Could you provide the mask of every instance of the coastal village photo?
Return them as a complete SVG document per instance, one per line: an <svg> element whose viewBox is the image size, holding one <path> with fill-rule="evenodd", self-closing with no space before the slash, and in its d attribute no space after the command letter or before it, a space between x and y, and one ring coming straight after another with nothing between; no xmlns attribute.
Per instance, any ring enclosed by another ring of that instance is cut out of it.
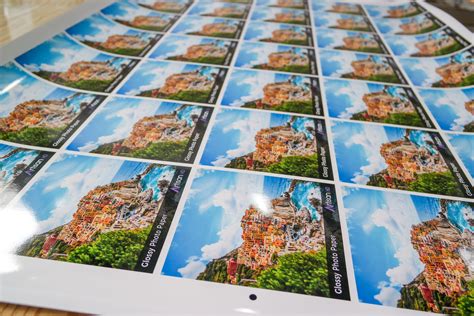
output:
<svg viewBox="0 0 474 316"><path fill-rule="evenodd" d="M469 189L469 181L450 152L437 133L394 127L347 122L332 122L332 129L340 180L344 182L354 183L385 188L452 196L467 197L472 194ZM456 169L456 175L452 170L454 165ZM344 159L350 155L351 160Z"/></svg>
<svg viewBox="0 0 474 316"><path fill-rule="evenodd" d="M227 69L223 68L191 64L156 61L146 61L140 65L138 69L125 83L118 91L119 94L155 98L203 103L215 103L225 77Z"/></svg>
<svg viewBox="0 0 474 316"><path fill-rule="evenodd" d="M230 39L234 39L239 38L243 27L243 21L235 19L231 19L207 17L193 16L190 15L179 22L173 30L172 33L176 34L193 35Z"/></svg>
<svg viewBox="0 0 474 316"><path fill-rule="evenodd" d="M168 102L159 102L152 100L147 100L123 98L114 98L103 106L89 123L67 148L71 150L109 155L169 161L187 162L192 163L196 152L201 140L212 112L212 108L189 105L184 105Z"/></svg>
<svg viewBox="0 0 474 316"><path fill-rule="evenodd" d="M376 122L388 124L434 128L434 125L429 118L425 110L415 95L412 89L400 86L371 83L356 81L329 79L325 79L324 83L326 91L326 99L330 117L370 122Z"/></svg>
<svg viewBox="0 0 474 316"><path fill-rule="evenodd" d="M245 40L275 43L290 45L307 46L312 46L312 32L310 27L283 24L259 22L249 22L244 38Z"/></svg>
<svg viewBox="0 0 474 316"><path fill-rule="evenodd" d="M308 12L304 10L293 9L287 8L266 8L263 10L259 10L258 9L252 14L251 19L253 21L261 21L266 22L281 23L301 25L309 25L310 21Z"/></svg>
<svg viewBox="0 0 474 316"><path fill-rule="evenodd" d="M189 0L135 0L136 3L141 6L148 9L163 12L167 12L179 14L183 13L193 2Z"/></svg>
<svg viewBox="0 0 474 316"><path fill-rule="evenodd" d="M260 72L249 70L234 70L231 76L222 100L222 105L234 107L270 110L281 112L322 115L322 110L319 86L316 78L285 74L268 72Z"/></svg>
<svg viewBox="0 0 474 316"><path fill-rule="evenodd" d="M255 111L246 111L234 109L223 109L218 114L201 159L201 164L220 167L249 170L314 178L331 179L329 152L327 145L327 138L323 120L318 119Z"/></svg>
<svg viewBox="0 0 474 316"><path fill-rule="evenodd" d="M330 245L326 245L326 236L332 232L340 231L339 222L330 220L330 213L337 217L337 208L330 212L323 198L324 192L331 194L331 187L324 184L265 176L222 171L202 170L194 181L179 224L179 228L174 236L167 258L162 271L163 275L288 292L334 298L349 299L342 294L336 294L330 285L332 271L329 251ZM341 284L347 284L346 273L342 272Z"/></svg>
<svg viewBox="0 0 474 316"><path fill-rule="evenodd" d="M150 58L157 59L161 59L208 64L223 65L229 65L232 59L237 43L235 41L206 38L178 35L171 35L160 42L150 56Z"/></svg>
<svg viewBox="0 0 474 316"><path fill-rule="evenodd" d="M435 18L429 13L425 13L414 17L399 19L374 19L374 23L382 34L409 35L415 35L428 33L439 29L444 26L439 20Z"/></svg>
<svg viewBox="0 0 474 316"><path fill-rule="evenodd" d="M126 0L121 0L123 1L116 2L105 8L101 12L107 17L116 22L133 28L150 31L167 31L176 21L179 17L178 15L167 13L152 11L139 6L136 4Z"/></svg>
<svg viewBox="0 0 474 316"><path fill-rule="evenodd" d="M379 36L373 33L338 30L319 29L317 33L318 45L319 48L353 51L368 53L383 54L388 52L384 45Z"/></svg>
<svg viewBox="0 0 474 316"><path fill-rule="evenodd" d="M374 28L366 16L349 14L325 13L321 15L315 15L313 18L315 27L320 28L336 29L354 31L373 32Z"/></svg>
<svg viewBox="0 0 474 316"><path fill-rule="evenodd" d="M218 2L198 3L189 11L189 15L194 15L224 18L245 19L249 11L250 7L244 4L240 3L233 3L232 4L230 0L229 3L223 2Z"/></svg>
<svg viewBox="0 0 474 316"><path fill-rule="evenodd" d="M326 12L333 13L347 14L360 15L365 15L364 11L361 5L352 3L346 3L340 2L332 3L325 1L316 1L312 3L312 7L311 5L312 10L318 13L322 13Z"/></svg>
<svg viewBox="0 0 474 316"><path fill-rule="evenodd" d="M382 5L366 5L365 7L367 11L370 16L375 18L396 19L406 18L415 16L420 14L426 11L423 7L419 6L415 1L409 3L398 5L390 5L386 6Z"/></svg>
<svg viewBox="0 0 474 316"><path fill-rule="evenodd" d="M15 59L19 63L34 74L42 78L58 84L73 88L91 91L110 92L131 69L136 65L138 61L97 52L96 50L81 45L64 34L60 34L45 42L39 45Z"/></svg>
<svg viewBox="0 0 474 316"><path fill-rule="evenodd" d="M147 245L148 236L154 234L154 224L157 219L163 221L168 216L172 217L165 222L171 221L174 210L169 214L164 214L160 208L167 202L166 195L174 176L178 171L177 167L65 154L58 157L42 176L23 196L16 207L31 211L39 225L37 233L16 250L19 255L66 262L129 270L140 270L140 262L143 257L142 250L153 245ZM155 263L160 249L154 248ZM145 272L154 272L152 266Z"/></svg>
<svg viewBox="0 0 474 316"><path fill-rule="evenodd" d="M421 196L353 188L345 188L345 195L343 201L348 227L359 301L365 303L447 314L455 314L467 310L472 302L472 292L474 288L474 273L471 254L474 238L474 222L473 203L440 199Z"/></svg>

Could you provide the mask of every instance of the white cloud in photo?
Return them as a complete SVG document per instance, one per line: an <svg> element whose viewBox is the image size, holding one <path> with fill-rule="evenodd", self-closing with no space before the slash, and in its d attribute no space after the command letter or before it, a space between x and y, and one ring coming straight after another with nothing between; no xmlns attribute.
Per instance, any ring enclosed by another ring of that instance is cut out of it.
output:
<svg viewBox="0 0 474 316"><path fill-rule="evenodd" d="M234 186L222 189L211 196L207 203L200 205L198 212L202 213L207 211L210 207L219 207L222 211L220 228L217 234L218 240L213 243L205 245L201 248L201 254L198 256L191 256L187 261L187 265L177 270L183 277L192 278L196 278L198 274L204 270L207 263L212 260L222 257L242 244L241 236L242 232L240 221L246 209L251 205L252 201L251 197L256 194L264 194L264 177L255 175L242 174L238 174Z"/></svg>
<svg viewBox="0 0 474 316"><path fill-rule="evenodd" d="M167 47L169 48L169 51L165 54L160 57L165 58L167 58L179 55L185 54L187 50L187 48L193 45L195 45L200 44L202 39L201 38L187 37L181 37L177 38L173 37L173 39L172 46L169 40L167 43Z"/></svg>
<svg viewBox="0 0 474 316"><path fill-rule="evenodd" d="M402 60L402 63L409 74L423 73L425 78L422 82L414 82L411 77L413 84L427 87L431 87L433 83L438 82L442 78L436 73L436 69L441 66L433 59L428 58L426 59L418 59Z"/></svg>
<svg viewBox="0 0 474 316"><path fill-rule="evenodd" d="M146 65L146 69L138 70L138 74L143 77L144 76L152 76L152 78L146 81L148 84L140 86L127 92L126 95L137 95L144 91L161 88L164 84L166 80L169 76L174 74L181 73L184 68L184 64L171 64L163 63L162 65L158 65L152 62Z"/></svg>
<svg viewBox="0 0 474 316"><path fill-rule="evenodd" d="M104 18L100 16L93 16L90 20L91 28L95 29L95 34L75 35L73 36L83 41L105 42L110 35L121 35L127 33L127 28L119 24L112 22L110 22Z"/></svg>
<svg viewBox="0 0 474 316"><path fill-rule="evenodd" d="M253 54L253 56L252 60L247 60L247 62L246 63L241 66L243 67L252 68L253 66L258 65L265 64L269 62L269 60L268 56L272 53L277 51L277 47L272 45L260 45L251 43L250 45L246 45L242 48L246 51L247 54Z"/></svg>
<svg viewBox="0 0 474 316"><path fill-rule="evenodd" d="M98 186L110 183L113 178L120 168L123 162L119 160L105 159L98 159L90 167L82 172L77 172L67 175L59 182L53 182L46 186L43 190L45 194L54 190L62 189L64 192L56 202L54 209L50 210L50 215L47 219L38 222L38 233L42 233L69 222L72 218L72 216L77 209L77 204L83 196L87 194L91 190ZM44 174L43 179L47 179L48 173Z"/></svg>
<svg viewBox="0 0 474 316"><path fill-rule="evenodd" d="M357 60L356 59L355 54L346 52L339 52L335 51L333 52L325 52L325 56L323 62L323 69L325 64L335 63L338 65L338 69L329 75L332 77L340 77L345 74L354 72L350 62Z"/></svg>
<svg viewBox="0 0 474 316"><path fill-rule="evenodd" d="M248 89L247 93L239 98L236 99L229 105L234 106L240 106L248 102L254 101L263 98L263 87L267 84L275 82L275 74L269 72L260 72L249 72L242 80L240 75L236 79L237 83L235 85L236 90L243 89Z"/></svg>
<svg viewBox="0 0 474 316"><path fill-rule="evenodd" d="M362 148L365 154L368 164L361 167L360 171L356 172L351 180L355 183L362 184L366 184L369 180L370 176L377 173L386 168L386 164L384 158L379 154L379 150L382 144L389 142L388 137L382 127L371 125L362 125L362 132L353 135L344 143L346 147L350 147L354 145L362 146Z"/></svg>
<svg viewBox="0 0 474 316"><path fill-rule="evenodd" d="M392 246L395 250L394 257L398 262L397 266L390 268L386 271L386 275L389 279L389 283L379 287L381 292L373 297L384 305L391 304L396 307L396 301L400 298L399 287L410 282L423 271L424 266L420 260L417 252L413 247L411 243L410 237L412 226L421 222L414 204L409 195L392 193L385 193L385 206L376 210L371 214L370 219L363 227L364 231L368 231L374 227L384 228L391 241Z"/></svg>
<svg viewBox="0 0 474 316"><path fill-rule="evenodd" d="M125 138L129 136L133 128L133 125L141 119L145 117L154 115L156 111L156 108L152 106L141 106L138 103L137 105L126 107L119 110L114 113L111 113L105 116L104 120L120 120L120 122L114 130L110 134L101 136L97 139L93 141L86 143L84 146L77 148L81 151L86 152L90 152L98 147L103 144L114 142ZM142 100L139 101L143 102Z"/></svg>
<svg viewBox="0 0 474 316"><path fill-rule="evenodd" d="M452 90L445 92L443 97L437 98L433 98L433 106L443 108L447 104L457 117L452 123L450 127L452 131L463 131L465 126L474 120L474 115L468 112L465 107L465 103L471 101L461 90Z"/></svg>
<svg viewBox="0 0 474 316"><path fill-rule="evenodd" d="M239 131L239 141L237 142L235 147L226 151L225 156L219 156L216 160L212 162L212 165L217 166L225 166L225 163L234 158L239 157L254 151L256 146L255 139L255 134L261 129L270 126L271 114L266 112L249 112L248 117L237 120L222 129L223 134L233 131Z"/></svg>
<svg viewBox="0 0 474 316"><path fill-rule="evenodd" d="M347 96L350 100L350 106L345 109L345 111L341 112L338 117L346 119L350 119L354 114L367 110L367 106L363 100L363 95L370 93L368 86L364 83L350 81L346 81L347 86L339 89L333 93L337 96L343 95Z"/></svg>
<svg viewBox="0 0 474 316"><path fill-rule="evenodd" d="M419 52L415 45L419 42L415 37L409 36L391 36L391 37L387 39L391 47L395 46L399 47L402 46L403 50L402 55L406 56L410 56Z"/></svg>
<svg viewBox="0 0 474 316"><path fill-rule="evenodd" d="M343 44L343 39L349 35L347 33L343 31L327 30L322 29L320 32L319 30L320 36L324 37L324 39L328 40L328 39L332 40L330 45L325 47L326 48L333 48L337 46L339 46Z"/></svg>

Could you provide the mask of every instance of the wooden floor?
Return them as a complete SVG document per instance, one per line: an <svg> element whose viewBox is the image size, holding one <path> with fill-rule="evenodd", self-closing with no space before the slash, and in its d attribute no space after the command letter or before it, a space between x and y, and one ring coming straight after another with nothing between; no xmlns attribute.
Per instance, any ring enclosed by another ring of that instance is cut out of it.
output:
<svg viewBox="0 0 474 316"><path fill-rule="evenodd" d="M3 316L80 316L85 314L80 314L69 312L58 311L38 308L24 306L9 304L0 303L0 315Z"/></svg>

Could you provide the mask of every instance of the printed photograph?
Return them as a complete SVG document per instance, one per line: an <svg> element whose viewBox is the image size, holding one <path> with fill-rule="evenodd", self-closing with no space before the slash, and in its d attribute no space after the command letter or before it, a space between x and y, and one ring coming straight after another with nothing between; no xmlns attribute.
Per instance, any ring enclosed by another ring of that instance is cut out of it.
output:
<svg viewBox="0 0 474 316"><path fill-rule="evenodd" d="M392 57L342 51L321 50L320 53L321 66L323 75L329 77L351 79L400 84L406 84L406 81Z"/></svg>
<svg viewBox="0 0 474 316"><path fill-rule="evenodd" d="M60 85L78 89L90 91L111 92L139 61L135 59L131 59L100 53L93 49L79 44L64 34L60 34L55 36L16 58L15 60L29 71L42 78Z"/></svg>
<svg viewBox="0 0 474 316"><path fill-rule="evenodd" d="M466 197L472 197L473 193L469 180L452 154L441 136L435 132L369 124L332 121L332 132L340 180L344 182L394 189L453 196Z"/></svg>
<svg viewBox="0 0 474 316"><path fill-rule="evenodd" d="M175 23L179 16L174 14L158 12L145 9L127 0L119 0L121 1L115 2L101 11L104 15L113 20L124 25L144 30L153 31L165 32Z"/></svg>
<svg viewBox="0 0 474 316"><path fill-rule="evenodd" d="M317 74L317 70L316 55L314 49L266 43L246 42L242 42L239 54L236 60L235 66L239 67L266 70L315 75Z"/></svg>
<svg viewBox="0 0 474 316"><path fill-rule="evenodd" d="M260 6L256 6L251 17L251 20L256 21L268 22L281 23L301 25L310 25L310 21L309 12L305 10L286 8L271 8Z"/></svg>
<svg viewBox="0 0 474 316"><path fill-rule="evenodd" d="M349 300L349 296L341 231L334 187L328 184L241 173L212 170L200 170L193 183L163 268L161 274L168 276L301 294Z"/></svg>
<svg viewBox="0 0 474 316"><path fill-rule="evenodd" d="M307 1L305 0L256 0L256 5L260 6L275 7L280 8L301 9L307 9Z"/></svg>
<svg viewBox="0 0 474 316"><path fill-rule="evenodd" d="M348 3L340 2L335 2L331 3L329 0L328 2L322 1L313 1L311 7L313 11L316 11L315 15L319 15L325 12L343 14L361 15L365 15L364 11L361 5L357 4Z"/></svg>
<svg viewBox="0 0 474 316"><path fill-rule="evenodd" d="M222 65L229 65L231 61L238 43L234 41L195 37L191 36L175 35L170 34L158 44L155 50L151 53L150 58L198 63Z"/></svg>
<svg viewBox="0 0 474 316"><path fill-rule="evenodd" d="M152 33L136 31L111 21L100 14L93 14L93 15L66 30L67 33L82 43L99 50L121 55L134 56L144 56L156 43L160 39L161 35Z"/></svg>
<svg viewBox="0 0 474 316"><path fill-rule="evenodd" d="M413 84L417 86L425 87L446 88L472 86L474 85L474 49L471 48L464 51L448 57L434 58L399 58L400 62L407 75Z"/></svg>
<svg viewBox="0 0 474 316"><path fill-rule="evenodd" d="M119 94L155 98L214 104L217 99L225 77L227 69L215 67L181 63L158 61L146 61L141 64L138 69L118 91Z"/></svg>
<svg viewBox="0 0 474 316"><path fill-rule="evenodd" d="M291 45L308 46L312 46L313 44L311 28L310 27L282 24L259 22L249 22L244 39L245 40L268 42Z"/></svg>
<svg viewBox="0 0 474 316"><path fill-rule="evenodd" d="M428 13L424 13L413 17L400 19L393 19L377 18L373 20L378 29L380 33L384 34L407 35L414 35L427 33L435 31L444 26L444 23L443 23L432 15Z"/></svg>
<svg viewBox="0 0 474 316"><path fill-rule="evenodd" d="M325 79L324 82L326 96L326 100L330 116L343 119L390 124L431 128L435 128L428 115L412 90L409 88L393 85L387 85L352 81Z"/></svg>
<svg viewBox="0 0 474 316"><path fill-rule="evenodd" d="M415 2L414 2L404 4L392 6L380 5L365 5L366 10L370 16L376 18L395 19L406 18L415 16L421 13L425 12L425 9L420 6Z"/></svg>
<svg viewBox="0 0 474 316"><path fill-rule="evenodd" d="M318 29L317 34L318 48L356 51L365 53L388 54L388 52L379 36L374 33L359 32L339 30L323 29Z"/></svg>
<svg viewBox="0 0 474 316"><path fill-rule="evenodd" d="M468 41L467 41L450 28L445 28L427 35L413 36L408 36L388 35L384 37L393 52L396 56L411 57L433 57L445 55L459 51L470 45Z"/></svg>
<svg viewBox="0 0 474 316"><path fill-rule="evenodd" d="M12 63L8 63L0 67L0 139L11 142L42 147L59 148L89 116L99 105L105 97L62 89L35 78L30 75Z"/></svg>
<svg viewBox="0 0 474 316"><path fill-rule="evenodd" d="M312 178L332 179L329 151L324 121L319 119L258 111L248 111L232 109L221 109L217 116L201 159L201 164L220 167L239 169Z"/></svg>
<svg viewBox="0 0 474 316"><path fill-rule="evenodd" d="M153 160L172 161L192 163L196 154L212 113L212 108L192 105L184 105L175 103L131 98L113 98L100 108L94 117L83 130L79 133L68 147L69 150L109 155L149 159Z"/></svg>
<svg viewBox="0 0 474 316"><path fill-rule="evenodd" d="M209 3L198 2L192 7L188 14L191 15L195 15L213 17L227 18L242 19L246 19L246 18L251 7L244 4L238 3L233 3L229 2L207 2Z"/></svg>
<svg viewBox="0 0 474 316"><path fill-rule="evenodd" d="M33 150L11 145L0 142L0 207L4 206L7 203L21 190L52 156L54 154L51 152Z"/></svg>
<svg viewBox="0 0 474 316"><path fill-rule="evenodd" d="M187 35L194 35L212 37L232 39L237 39L240 37L245 21L230 19L206 17L195 16L189 15L180 21L173 30L171 33Z"/></svg>
<svg viewBox="0 0 474 316"><path fill-rule="evenodd" d="M259 109L304 114L323 115L318 79L309 77L277 73L235 69L231 75L224 94L221 104L226 106Z"/></svg>
<svg viewBox="0 0 474 316"><path fill-rule="evenodd" d="M356 31L371 32L375 32L375 31L368 18L364 16L360 15L348 14L324 13L325 14L315 14L313 17L313 23L316 28L325 28L347 30Z"/></svg>
<svg viewBox="0 0 474 316"><path fill-rule="evenodd" d="M474 289L474 272L472 268L472 244L474 229L473 203L413 195L354 188L345 188L343 203L346 216L359 301L364 303L454 315L469 315L472 310L472 293Z"/></svg>
<svg viewBox="0 0 474 316"><path fill-rule="evenodd" d="M25 193L15 207L29 212L35 216L37 223L37 231L16 250L18 255L65 262L152 273L168 231L189 172L188 168L85 156L64 154L59 156Z"/></svg>
<svg viewBox="0 0 474 316"><path fill-rule="evenodd" d="M176 13L180 14L184 13L187 9L192 3L192 0L134 0L137 4L148 9L164 12Z"/></svg>
<svg viewBox="0 0 474 316"><path fill-rule="evenodd" d="M474 88L467 88L465 89L449 89L444 90L438 89L418 89L419 93L424 102L428 107L431 112L442 129L450 131L474 133Z"/></svg>
<svg viewBox="0 0 474 316"><path fill-rule="evenodd" d="M453 148L455 152L459 157L470 175L473 183L474 181L474 157L473 153L474 143L474 135L470 134L445 134Z"/></svg>

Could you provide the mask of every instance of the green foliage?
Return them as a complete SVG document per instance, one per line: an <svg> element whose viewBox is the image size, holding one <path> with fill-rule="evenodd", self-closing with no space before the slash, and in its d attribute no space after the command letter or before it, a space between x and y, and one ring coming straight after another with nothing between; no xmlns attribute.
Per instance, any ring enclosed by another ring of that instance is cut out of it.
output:
<svg viewBox="0 0 474 316"><path fill-rule="evenodd" d="M384 172L381 172L370 176L367 185L381 187L388 187L387 183L384 178L383 176Z"/></svg>
<svg viewBox="0 0 474 316"><path fill-rule="evenodd" d="M221 38L233 38L235 37L235 33L217 32L210 34L203 34L200 32L192 32L188 34L204 36L209 36Z"/></svg>
<svg viewBox="0 0 474 316"><path fill-rule="evenodd" d="M225 259L215 259L217 260L213 260L207 264L206 269L198 275L197 280L203 280L221 283L225 283L228 281L227 278L227 264Z"/></svg>
<svg viewBox="0 0 474 316"><path fill-rule="evenodd" d="M171 161L179 161L184 152L185 152L188 141L182 141L180 142L165 142L153 143L149 144L146 148L133 151L129 156L134 157L148 159L155 159Z"/></svg>
<svg viewBox="0 0 474 316"><path fill-rule="evenodd" d="M123 269L133 270L137 262L139 256L150 232L151 226L133 231L114 231L100 234L95 241L78 247L69 253L66 261L70 262Z"/></svg>
<svg viewBox="0 0 474 316"><path fill-rule="evenodd" d="M291 101L287 102L284 102L283 104L271 108L272 110L279 111L297 113L310 114L314 114L313 111L313 104L311 101L307 102L299 101Z"/></svg>
<svg viewBox="0 0 474 316"><path fill-rule="evenodd" d="M107 52L124 55L134 56L138 56L143 50L144 49L130 48L119 48L115 49L101 49Z"/></svg>
<svg viewBox="0 0 474 316"><path fill-rule="evenodd" d="M61 133L65 127L55 128L33 127L29 127L21 130L17 132L0 132L0 139L4 140L23 144L39 146L44 147L50 147L52 142L58 139Z"/></svg>
<svg viewBox="0 0 474 316"><path fill-rule="evenodd" d="M238 157L233 159L224 167L240 169L247 169L247 165L245 160L244 157Z"/></svg>
<svg viewBox="0 0 474 316"><path fill-rule="evenodd" d="M177 93L173 94L168 94L158 93L157 98L162 98L174 100L190 101L194 102L207 103L210 95L211 90L189 90L185 91L181 91ZM152 90L148 90L140 93L139 96L143 96L150 97L152 96Z"/></svg>
<svg viewBox="0 0 474 316"><path fill-rule="evenodd" d="M193 58L185 58L181 55L177 56L173 56L166 59L170 60L189 61L199 63L215 64L220 65L224 64L225 60L225 57L221 57L207 56L191 59Z"/></svg>
<svg viewBox="0 0 474 316"><path fill-rule="evenodd" d="M296 73L310 74L311 73L310 69L309 64L305 65L287 65L283 67L276 68L274 67L270 67L266 64L263 64L259 65L253 66L253 68L258 69L266 69L280 71Z"/></svg>
<svg viewBox="0 0 474 316"><path fill-rule="evenodd" d="M297 20L288 20L284 22L284 23L288 24L305 25L306 23L305 21ZM283 23L281 22L279 21L274 19L270 19L265 21L277 23Z"/></svg>
<svg viewBox="0 0 474 316"><path fill-rule="evenodd" d="M401 82L397 76L395 74L391 75L379 75L381 74L377 75L371 76L367 78L359 78L362 79L373 81L382 82L397 83L401 83Z"/></svg>
<svg viewBox="0 0 474 316"><path fill-rule="evenodd" d="M472 122L471 122L465 125L463 131L466 132L474 132L474 121Z"/></svg>
<svg viewBox="0 0 474 316"><path fill-rule="evenodd" d="M79 80L81 81L74 82L70 82L64 81L62 84L73 88L92 91L105 91L107 88L114 81L112 80Z"/></svg>
<svg viewBox="0 0 474 316"><path fill-rule="evenodd" d="M303 46L309 45L309 44L308 40L291 40L278 42L270 39L263 39L260 41L265 42L278 43L292 45L305 45Z"/></svg>
<svg viewBox="0 0 474 316"><path fill-rule="evenodd" d="M279 257L276 265L262 272L257 278L257 287L288 292L329 297L329 287L326 254L326 250L322 250L316 253L300 253L298 252L284 255Z"/></svg>
<svg viewBox="0 0 474 316"><path fill-rule="evenodd" d="M474 281L469 281L467 284L468 290L466 293L458 298L456 306L459 310L457 314L463 316L467 316L474 315Z"/></svg>
<svg viewBox="0 0 474 316"><path fill-rule="evenodd" d="M114 145L118 142L111 142L113 143L109 143L103 144L99 146L95 149L90 152L92 153L96 153L110 155L112 152Z"/></svg>
<svg viewBox="0 0 474 316"><path fill-rule="evenodd" d="M417 179L409 184L408 183L408 188L413 191L428 193L440 194L444 194L454 196L464 196L458 185L453 175L449 172L444 172L442 173L427 173L418 175Z"/></svg>
<svg viewBox="0 0 474 316"><path fill-rule="evenodd" d="M317 155L313 154L315 155L302 157L303 156L291 156L285 157L279 162L271 165L267 167L265 171L282 174L310 177L314 178L319 176L318 167L318 162Z"/></svg>
<svg viewBox="0 0 474 316"><path fill-rule="evenodd" d="M393 124L405 125L410 126L424 126L423 122L417 113L392 113L389 117L383 120L383 122Z"/></svg>
<svg viewBox="0 0 474 316"><path fill-rule="evenodd" d="M438 56L445 55L450 53L455 52L463 48L463 46L457 42L456 41L453 45L446 47L443 48L437 51L434 55L434 56Z"/></svg>

